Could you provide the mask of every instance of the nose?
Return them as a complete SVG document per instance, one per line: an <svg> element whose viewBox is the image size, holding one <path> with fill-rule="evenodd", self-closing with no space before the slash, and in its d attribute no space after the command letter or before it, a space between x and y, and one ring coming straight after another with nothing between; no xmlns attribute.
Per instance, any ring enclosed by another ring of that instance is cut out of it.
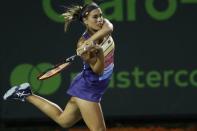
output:
<svg viewBox="0 0 197 131"><path fill-rule="evenodd" d="M103 20L100 16L97 20L98 23L102 23L103 21Z"/></svg>

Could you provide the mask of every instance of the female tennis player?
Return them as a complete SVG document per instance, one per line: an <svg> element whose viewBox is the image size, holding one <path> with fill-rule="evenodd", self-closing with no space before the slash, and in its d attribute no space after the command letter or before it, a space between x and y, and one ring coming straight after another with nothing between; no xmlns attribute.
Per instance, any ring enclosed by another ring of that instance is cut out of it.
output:
<svg viewBox="0 0 197 131"><path fill-rule="evenodd" d="M111 34L113 30L113 25L107 19L102 17L102 12L98 5L93 3L82 6L75 6L68 8L68 11L63 14L65 21L65 28L67 28L69 23L74 20L77 20L84 24L86 30L83 34L79 40L77 44L77 53L83 61L84 66L82 71L74 78L67 92L71 97L66 106L64 110L54 103L42 97L32 93L29 83L24 83L18 86L13 87L4 94L4 100L11 99L16 99L29 102L33 104L49 117L57 123L62 127L66 128L70 127L81 119L83 119L88 127L92 131L106 131L106 128L101 107L100 103L102 96L106 90L110 80L114 66L113 58L114 56L114 43Z"/></svg>

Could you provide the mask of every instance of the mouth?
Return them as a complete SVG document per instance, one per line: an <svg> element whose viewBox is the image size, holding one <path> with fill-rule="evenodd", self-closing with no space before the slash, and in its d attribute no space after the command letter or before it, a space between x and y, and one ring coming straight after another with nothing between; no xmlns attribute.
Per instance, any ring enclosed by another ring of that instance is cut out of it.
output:
<svg viewBox="0 0 197 131"><path fill-rule="evenodd" d="M104 26L103 25L103 23L98 23L97 25L100 27Z"/></svg>
<svg viewBox="0 0 197 131"><path fill-rule="evenodd" d="M97 26L101 28L102 26L102 24L98 24Z"/></svg>

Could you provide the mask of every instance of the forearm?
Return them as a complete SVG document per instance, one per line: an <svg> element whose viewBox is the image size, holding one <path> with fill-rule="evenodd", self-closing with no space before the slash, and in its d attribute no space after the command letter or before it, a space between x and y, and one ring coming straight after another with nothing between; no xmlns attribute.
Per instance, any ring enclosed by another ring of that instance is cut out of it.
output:
<svg viewBox="0 0 197 131"><path fill-rule="evenodd" d="M104 54L102 49L100 49L98 54L97 55L96 62L91 64L90 62L90 65L93 71L94 72L98 74L102 74L104 69Z"/></svg>
<svg viewBox="0 0 197 131"><path fill-rule="evenodd" d="M88 39L91 41L96 41L101 39L108 35L111 35L109 34L113 31L112 30L106 28L102 29L98 31Z"/></svg>
<svg viewBox="0 0 197 131"><path fill-rule="evenodd" d="M113 26L111 22L110 22L106 19L105 18L105 22L100 30L99 30L89 38L89 40L94 41L99 40L105 37L106 36L111 34L113 30Z"/></svg>

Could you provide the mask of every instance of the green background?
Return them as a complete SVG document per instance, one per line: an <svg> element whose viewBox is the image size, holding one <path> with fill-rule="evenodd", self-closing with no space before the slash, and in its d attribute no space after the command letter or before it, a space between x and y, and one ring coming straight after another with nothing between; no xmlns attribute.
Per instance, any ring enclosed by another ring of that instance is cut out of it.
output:
<svg viewBox="0 0 197 131"><path fill-rule="evenodd" d="M102 103L104 115L108 118L153 119L159 118L163 119L167 118L171 119L176 118L197 118L197 106L195 102L197 87L197 65L196 61L197 35L197 3L183 3L188 1L173 0L171 7L166 14L169 5L168 0L161 1L153 0L143 0L137 1L133 0L129 1L125 0L106 0L101 6L106 17L110 19L114 25L114 31L112 35L116 44L115 57L115 67L113 77L108 89L103 98ZM63 58L74 54L77 40L84 31L84 27L78 22L73 22L70 27L67 33L64 32L64 24L49 18L44 10L42 0L37 1L33 0L23 0L17 1L3 0L1 3L1 39L0 58L1 62L0 67L0 95L10 88L14 82L19 80L24 81L33 82L36 74L28 76L18 73L13 76L12 73L19 65L28 64L33 69L42 63L46 63L55 64ZM63 108L70 97L65 93L71 81L72 74L78 72L83 68L80 59L68 69L62 72L59 77L57 83L52 80L48 80L48 84L36 92L58 104ZM1 119L26 119L31 118L47 120L46 116L30 104L6 101L1 101L0 115ZM70 5L77 2L51 0L51 7L59 14L64 11L63 5ZM44 94L47 88L53 90L49 93ZM39 83L35 83L33 88L39 87ZM35 73L39 70L35 70Z"/></svg>

